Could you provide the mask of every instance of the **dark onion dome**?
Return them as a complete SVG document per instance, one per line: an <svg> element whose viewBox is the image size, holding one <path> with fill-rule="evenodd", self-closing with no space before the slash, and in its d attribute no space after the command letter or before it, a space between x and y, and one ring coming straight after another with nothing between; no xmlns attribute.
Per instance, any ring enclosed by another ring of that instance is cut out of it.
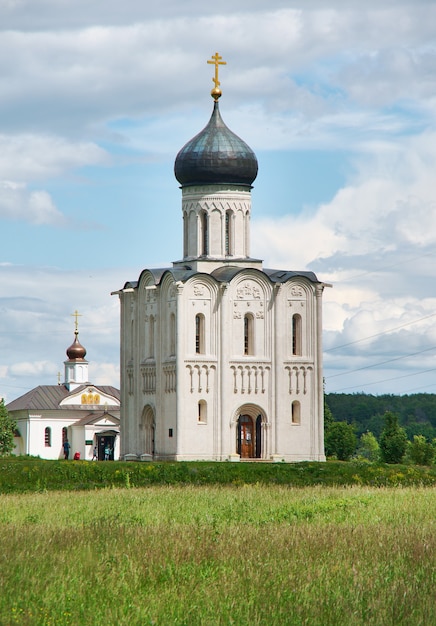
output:
<svg viewBox="0 0 436 626"><path fill-rule="evenodd" d="M212 115L206 127L186 144L179 152L175 160L174 172L176 178L182 187L195 185L218 184L239 184L247 186L251 186L257 175L258 165L256 156L249 146L226 126L221 117L217 100L215 101Z"/></svg>
<svg viewBox="0 0 436 626"><path fill-rule="evenodd" d="M75 338L73 343L66 351L67 357L71 360L83 360L86 355L86 350L80 343L78 339L78 331L75 331Z"/></svg>

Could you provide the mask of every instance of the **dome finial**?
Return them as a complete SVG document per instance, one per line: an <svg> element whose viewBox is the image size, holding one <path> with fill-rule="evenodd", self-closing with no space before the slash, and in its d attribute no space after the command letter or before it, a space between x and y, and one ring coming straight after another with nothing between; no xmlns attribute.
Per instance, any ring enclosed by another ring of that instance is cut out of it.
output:
<svg viewBox="0 0 436 626"><path fill-rule="evenodd" d="M215 65L215 76L211 79L214 83L214 87L211 91L211 95L216 103L221 96L223 91L219 88L220 82L218 78L219 65L226 65L227 63L223 61L221 56L216 51L215 55L212 55L212 60L208 60L207 63Z"/></svg>
<svg viewBox="0 0 436 626"><path fill-rule="evenodd" d="M77 308L75 311L71 316L75 317L75 333L78 334L78 317L82 316L82 314L79 314L77 310Z"/></svg>
<svg viewBox="0 0 436 626"><path fill-rule="evenodd" d="M78 337L79 333L78 328L78 317L83 316L76 310L71 316L75 317L75 329L74 334L75 338L73 344L67 349L66 353L70 361L71 360L83 360L86 355L86 350L80 343Z"/></svg>

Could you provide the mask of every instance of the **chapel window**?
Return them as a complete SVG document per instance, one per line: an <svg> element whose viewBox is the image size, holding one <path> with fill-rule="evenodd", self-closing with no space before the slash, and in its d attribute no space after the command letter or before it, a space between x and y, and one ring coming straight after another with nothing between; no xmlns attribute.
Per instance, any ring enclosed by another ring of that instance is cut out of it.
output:
<svg viewBox="0 0 436 626"><path fill-rule="evenodd" d="M197 314L195 318L195 350L197 354L205 354L205 319L203 314Z"/></svg>
<svg viewBox="0 0 436 626"><path fill-rule="evenodd" d="M292 318L292 355L297 356L302 356L302 317L298 314L294 314Z"/></svg>
<svg viewBox="0 0 436 626"><path fill-rule="evenodd" d="M45 447L51 447L51 429L50 427L46 427L45 430Z"/></svg>

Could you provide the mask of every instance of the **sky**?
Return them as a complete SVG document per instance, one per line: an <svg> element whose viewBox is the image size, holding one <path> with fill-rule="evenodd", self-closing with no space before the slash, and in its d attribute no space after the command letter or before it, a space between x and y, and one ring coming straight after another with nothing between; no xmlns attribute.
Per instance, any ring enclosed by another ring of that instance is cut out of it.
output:
<svg viewBox="0 0 436 626"><path fill-rule="evenodd" d="M260 168L252 193L251 255L264 260L264 267L314 271L320 280L333 286L324 289L323 334L325 387L327 392L383 394L436 393L436 1L416 0L222 0L219 4L193 0L162 0L154 4L133 0L0 0L0 395L7 403L40 384L63 382L65 351L74 339L74 311L79 311L79 339L86 349L91 382L119 386L119 300L111 294L148 267L168 266L182 256L181 193L173 174L174 158L181 147L207 124L214 104L210 96L214 67L206 63L217 50L227 64L220 69L222 118L256 153Z"/></svg>

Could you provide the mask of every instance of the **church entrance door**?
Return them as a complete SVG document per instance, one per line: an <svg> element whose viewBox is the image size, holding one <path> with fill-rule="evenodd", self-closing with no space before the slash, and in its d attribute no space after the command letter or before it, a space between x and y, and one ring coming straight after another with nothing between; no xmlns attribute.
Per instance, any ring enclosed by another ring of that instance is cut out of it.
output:
<svg viewBox="0 0 436 626"><path fill-rule="evenodd" d="M103 435L97 435L98 443L98 460L114 460L114 452L115 436L106 434Z"/></svg>
<svg viewBox="0 0 436 626"><path fill-rule="evenodd" d="M240 415L238 422L238 442L237 448L241 458L254 458L254 445L255 433L253 419L247 415Z"/></svg>

